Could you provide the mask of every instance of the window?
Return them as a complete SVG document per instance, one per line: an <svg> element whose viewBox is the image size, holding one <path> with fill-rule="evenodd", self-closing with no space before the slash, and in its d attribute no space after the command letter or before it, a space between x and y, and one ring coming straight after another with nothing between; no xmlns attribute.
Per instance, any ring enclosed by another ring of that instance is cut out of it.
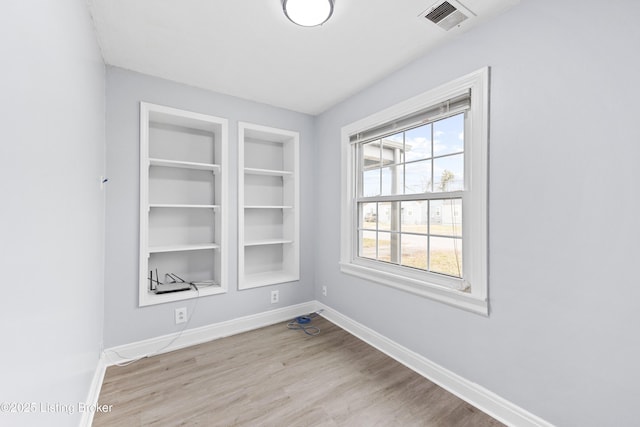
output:
<svg viewBox="0 0 640 427"><path fill-rule="evenodd" d="M343 182L341 271L483 314L488 314L487 289L487 183L488 129L488 70L486 68L408 100L343 128Z"/></svg>

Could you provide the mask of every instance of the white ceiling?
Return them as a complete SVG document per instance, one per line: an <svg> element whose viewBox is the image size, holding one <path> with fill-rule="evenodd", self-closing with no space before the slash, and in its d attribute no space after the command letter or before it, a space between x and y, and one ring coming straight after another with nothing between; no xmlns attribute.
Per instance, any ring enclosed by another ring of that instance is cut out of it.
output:
<svg viewBox="0 0 640 427"><path fill-rule="evenodd" d="M304 28L291 23L283 14L280 0L88 0L105 61L108 64L238 97L314 115L320 113L399 68L450 38L488 20L515 4L520 0L462 0L462 4L478 16L466 21L460 27L447 32L418 15L434 4L435 0L336 0L333 17L321 27Z"/></svg>

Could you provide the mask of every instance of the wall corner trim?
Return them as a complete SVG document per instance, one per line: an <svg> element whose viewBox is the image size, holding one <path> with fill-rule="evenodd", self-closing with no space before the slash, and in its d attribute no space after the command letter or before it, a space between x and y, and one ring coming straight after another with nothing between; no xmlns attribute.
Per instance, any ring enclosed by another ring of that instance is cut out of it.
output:
<svg viewBox="0 0 640 427"><path fill-rule="evenodd" d="M86 406L92 406L97 405L107 366L104 355L102 353L98 361L97 366L89 389L86 401ZM82 413L80 425L82 427L91 427L95 413L93 410L87 410Z"/></svg>

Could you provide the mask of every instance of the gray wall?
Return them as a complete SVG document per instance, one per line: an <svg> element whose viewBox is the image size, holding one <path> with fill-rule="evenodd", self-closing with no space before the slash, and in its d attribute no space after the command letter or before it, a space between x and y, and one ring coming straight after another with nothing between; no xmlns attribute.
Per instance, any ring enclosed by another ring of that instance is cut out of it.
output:
<svg viewBox="0 0 640 427"><path fill-rule="evenodd" d="M640 253L640 202L639 191L640 128L638 124L640 26L640 3L633 1L576 1L525 0L506 14L454 40L318 117L316 124L315 168L319 239L316 249L316 298L390 338L559 426L637 425L640 369L640 281L636 274ZM491 65L490 205L490 318L480 316L339 273L338 265L340 244L339 212L340 196L340 127L485 65ZM321 285L328 285L328 298L321 296Z"/></svg>
<svg viewBox="0 0 640 427"><path fill-rule="evenodd" d="M85 401L101 350L103 310L104 193L100 190L99 177L104 174L104 89L104 67L85 3L81 0L35 1L10 0L3 2L0 17L0 55L2 62L0 85L0 120L2 131L0 146L0 268L2 295L0 299L0 402L28 402L75 405L75 414L41 412L34 414L0 414L0 424L16 426L61 426L78 425L80 418L76 404Z"/></svg>
<svg viewBox="0 0 640 427"><path fill-rule="evenodd" d="M193 328L303 302L313 299L314 237L314 195L309 191L313 186L313 171L314 119L310 116L211 92L112 67L107 67L107 172L109 179L106 215L105 334L105 347L112 347L179 331L185 325L174 325L174 308L187 307L194 315L188 327ZM138 308L139 176L139 101L144 101L212 115L229 119L229 202L230 206L228 271L229 289L228 294L209 296L194 300L181 301ZM238 120L293 130L300 131L301 231L301 278L299 282L283 284L242 291L237 290L237 155L237 132ZM280 303L270 304L270 290L280 289Z"/></svg>

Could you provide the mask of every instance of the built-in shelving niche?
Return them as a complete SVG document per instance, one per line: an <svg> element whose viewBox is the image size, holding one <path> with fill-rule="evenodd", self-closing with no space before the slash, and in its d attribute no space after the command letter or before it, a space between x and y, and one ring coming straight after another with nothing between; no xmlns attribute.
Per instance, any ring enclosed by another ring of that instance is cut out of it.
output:
<svg viewBox="0 0 640 427"><path fill-rule="evenodd" d="M228 121L221 118L143 102L140 106L140 260L139 305L143 306L227 292L227 191ZM194 290L156 294L149 279L151 271L161 281L165 281L165 274L172 273L189 282L207 282Z"/></svg>
<svg viewBox="0 0 640 427"><path fill-rule="evenodd" d="M295 132L247 123L239 123L239 223L238 286L240 290L299 280L299 133Z"/></svg>

